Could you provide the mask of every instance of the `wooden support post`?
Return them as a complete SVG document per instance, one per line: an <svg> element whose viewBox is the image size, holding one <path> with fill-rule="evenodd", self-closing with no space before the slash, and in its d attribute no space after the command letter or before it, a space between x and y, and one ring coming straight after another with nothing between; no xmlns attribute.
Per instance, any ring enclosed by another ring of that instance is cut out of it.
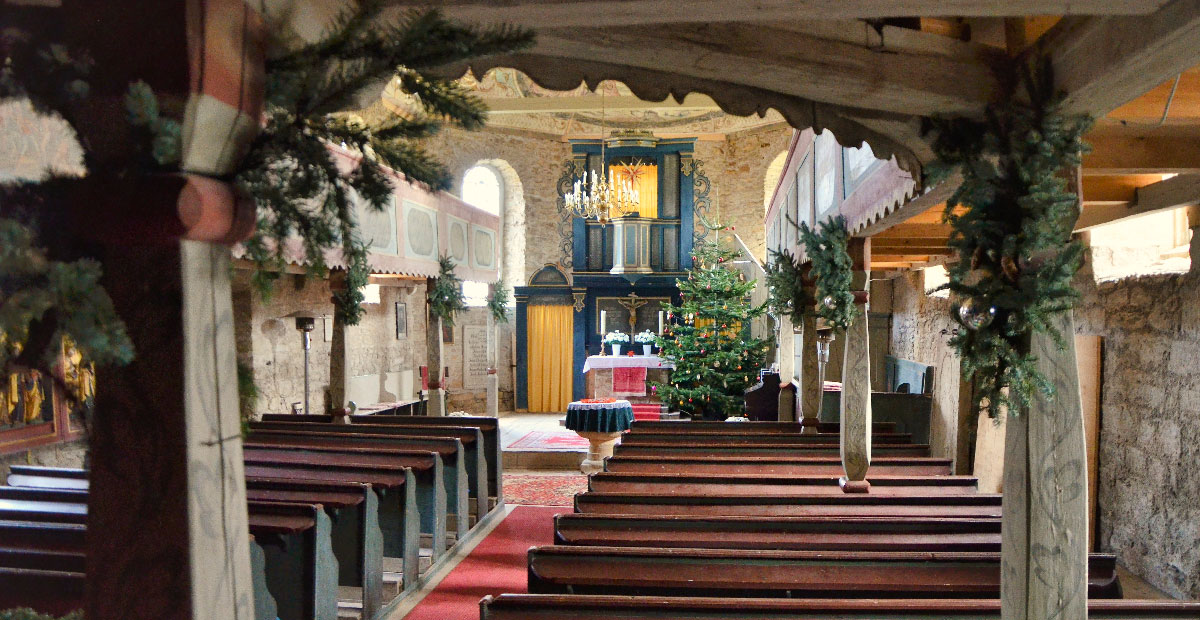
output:
<svg viewBox="0 0 1200 620"><path fill-rule="evenodd" d="M105 270L104 284L137 349L137 359L126 368L99 371L96 410L90 446L91 469L87 537L88 577L87 618L170 619L223 618L251 620L254 610L237 391L229 248L190 240L153 246L114 242L99 253Z"/></svg>
<svg viewBox="0 0 1200 620"><path fill-rule="evenodd" d="M497 371L498 327L495 318L489 310L487 317L487 369L486 398L486 415L492 417L498 417L498 385L499 381Z"/></svg>
<svg viewBox="0 0 1200 620"><path fill-rule="evenodd" d="M444 383L445 377L442 320L431 313L427 313L427 363L429 376L428 381L429 389L427 407L427 416L445 416L445 392ZM433 287L432 279L428 286Z"/></svg>
<svg viewBox="0 0 1200 620"><path fill-rule="evenodd" d="M1038 370L1053 383L1055 394L1050 398L1039 392L1028 409L1008 418L1006 432L1002 542L1002 620L1084 620L1087 616L1088 514L1086 450L1075 353L1073 316L1070 310L1053 319L1066 345L1061 350L1052 337L1040 334L1031 337L1030 352L1036 357Z"/></svg>
<svg viewBox="0 0 1200 620"><path fill-rule="evenodd" d="M845 336L842 378L843 388L840 404L840 450L845 476L840 482L843 491L849 493L868 493L871 485L865 480L871 457L871 432L872 424L868 316L869 305L867 295L870 271L870 239L855 238L850 241L849 252L853 262L853 278L851 287L855 294L857 317L847 330Z"/></svg>
<svg viewBox="0 0 1200 620"><path fill-rule="evenodd" d="M806 315L802 322L802 331L800 340L801 354L801 366L798 370L800 387L799 392L800 409L798 413L802 419L803 433L814 434L818 432L819 415L823 393L822 380L819 373L818 356L816 346L816 320L812 315Z"/></svg>
<svg viewBox="0 0 1200 620"><path fill-rule="evenodd" d="M347 325L335 312L333 317L322 320L333 320L331 332L329 371L329 406L336 417L349 403L350 371L348 361ZM331 279L331 288L337 290L346 287L344 273L340 273Z"/></svg>
<svg viewBox="0 0 1200 620"><path fill-rule="evenodd" d="M1189 254L1191 258L1190 272L1194 274L1200 273L1200 206L1194 205L1187 209L1188 226L1192 233L1189 248Z"/></svg>
<svg viewBox="0 0 1200 620"><path fill-rule="evenodd" d="M786 386L795 386L795 372L794 331L791 316L780 316L777 337L778 342L777 355L780 387L777 417L778 421L797 421L797 400L795 391Z"/></svg>

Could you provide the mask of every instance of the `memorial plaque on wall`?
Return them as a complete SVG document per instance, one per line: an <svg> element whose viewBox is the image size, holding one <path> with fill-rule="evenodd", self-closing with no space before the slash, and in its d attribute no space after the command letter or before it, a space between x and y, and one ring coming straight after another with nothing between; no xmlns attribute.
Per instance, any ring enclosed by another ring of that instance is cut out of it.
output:
<svg viewBox="0 0 1200 620"><path fill-rule="evenodd" d="M485 389L487 384L487 328L483 326L463 326L463 388L468 389Z"/></svg>

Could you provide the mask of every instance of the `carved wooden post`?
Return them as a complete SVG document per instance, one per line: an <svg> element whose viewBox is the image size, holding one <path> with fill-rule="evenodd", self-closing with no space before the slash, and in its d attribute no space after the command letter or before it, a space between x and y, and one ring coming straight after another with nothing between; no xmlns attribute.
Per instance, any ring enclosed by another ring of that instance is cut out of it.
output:
<svg viewBox="0 0 1200 620"><path fill-rule="evenodd" d="M798 413L802 418L803 433L817 434L823 389L816 346L816 319L808 313L802 321L802 331L800 340L801 354L801 366L798 370L800 387L799 392L800 409Z"/></svg>
<svg viewBox="0 0 1200 620"><path fill-rule="evenodd" d="M1061 350L1051 336L1039 334L1031 337L1030 350L1037 359L1037 369L1054 384L1055 395L1049 398L1038 392L1028 410L1007 418L1002 531L1002 572L1001 591L1003 620L1084 620L1087 616L1087 558L1088 508L1084 427L1075 354L1073 317L1070 310L1053 319L1067 346Z"/></svg>
<svg viewBox="0 0 1200 620"><path fill-rule="evenodd" d="M848 251L854 264L851 288L854 292L857 309L857 317L846 331L842 374L843 388L840 404L840 450L845 476L840 482L843 491L849 493L868 493L871 485L865 480L871 457L871 436L872 424L868 316L869 306L867 296L870 268L870 240L854 238L850 240Z"/></svg>
<svg viewBox="0 0 1200 620"><path fill-rule="evenodd" d="M445 416L445 409L444 368L442 322L441 318L434 315L430 312L427 318L427 362L429 377L428 381L429 389L427 408L427 416ZM433 287L432 279L428 286Z"/></svg>
<svg viewBox="0 0 1200 620"><path fill-rule="evenodd" d="M498 328L495 318L489 309L487 313L487 373L486 396L486 416L498 417L498 386L499 380L497 372Z"/></svg>
<svg viewBox="0 0 1200 620"><path fill-rule="evenodd" d="M787 316L780 316L779 321L777 350L780 387L777 418L781 421L798 421L796 417L796 405L797 399L794 391L795 381L794 332L791 317Z"/></svg>
<svg viewBox="0 0 1200 620"><path fill-rule="evenodd" d="M342 318L335 312L333 317L322 320L333 320L331 331L329 370L329 406L335 416L339 416L339 411L349 405L349 387L351 375L347 356L348 348L347 339L348 335L347 326ZM344 272L340 272L330 277L330 286L332 290L343 290L346 286Z"/></svg>
<svg viewBox="0 0 1200 620"><path fill-rule="evenodd" d="M73 210L56 234L81 241L86 253L103 263L103 283L125 323L138 356L130 366L98 371L95 416L91 425L85 616L89 618L184 620L213 618L251 620L254 613L235 357L229 244L246 238L253 229L254 208L236 200L228 184L202 176L151 175L117 179L96 166L77 194L58 206ZM89 80L91 95L72 120L98 162L119 164L129 159L120 137L126 133L122 98L131 81L144 80L173 108L183 110L181 171L218 177L229 174L259 127L263 91L262 20L246 3L233 0L166 2L135 0L105 5L69 0L56 9L53 21L64 36L51 38L88 51L97 60Z"/></svg>

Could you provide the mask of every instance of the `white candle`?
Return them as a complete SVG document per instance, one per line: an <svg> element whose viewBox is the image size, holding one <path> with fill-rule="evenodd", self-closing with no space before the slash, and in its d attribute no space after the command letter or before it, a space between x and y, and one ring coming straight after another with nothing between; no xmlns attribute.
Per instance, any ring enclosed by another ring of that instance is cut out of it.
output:
<svg viewBox="0 0 1200 620"><path fill-rule="evenodd" d="M600 310L600 333L602 337L606 332L606 311Z"/></svg>
<svg viewBox="0 0 1200 620"><path fill-rule="evenodd" d="M662 336L663 330L663 311L659 310L658 313L658 334Z"/></svg>

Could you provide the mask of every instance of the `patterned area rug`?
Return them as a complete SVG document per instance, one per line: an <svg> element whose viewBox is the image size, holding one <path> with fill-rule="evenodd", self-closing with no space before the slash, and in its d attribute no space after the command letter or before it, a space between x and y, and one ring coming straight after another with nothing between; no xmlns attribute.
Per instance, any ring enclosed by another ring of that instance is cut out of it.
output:
<svg viewBox="0 0 1200 620"><path fill-rule="evenodd" d="M571 474L514 474L504 473L503 479L505 502L518 505L551 506L572 507L574 494L587 491L587 477L581 473Z"/></svg>
<svg viewBox="0 0 1200 620"><path fill-rule="evenodd" d="M590 442L572 431L532 431L504 448L506 450L566 451L587 451Z"/></svg>

